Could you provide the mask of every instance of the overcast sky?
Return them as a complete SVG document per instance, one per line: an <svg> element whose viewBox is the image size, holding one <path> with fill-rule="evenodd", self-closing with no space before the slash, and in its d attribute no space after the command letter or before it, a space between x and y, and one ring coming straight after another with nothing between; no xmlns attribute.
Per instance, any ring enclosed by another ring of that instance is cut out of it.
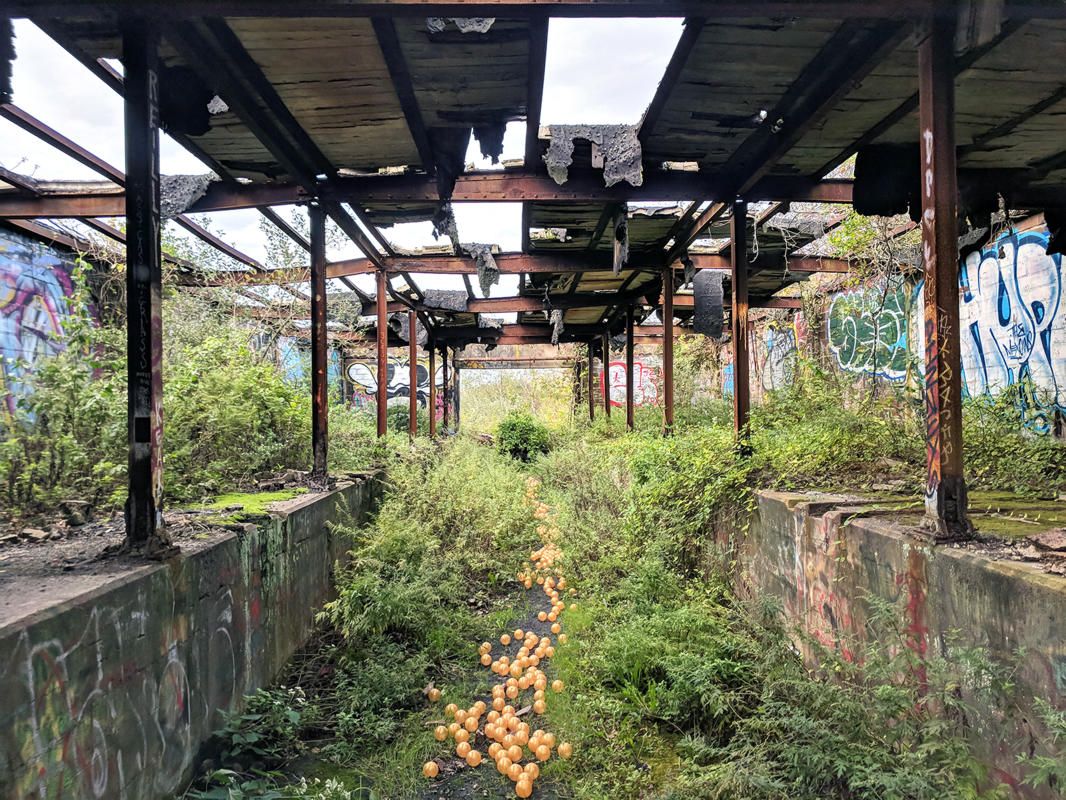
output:
<svg viewBox="0 0 1066 800"><path fill-rule="evenodd" d="M549 31L542 123L637 123L652 97L683 27L680 19L552 19ZM115 165L124 165L121 99L30 22L16 21L17 58L14 77L15 103L96 155ZM99 179L95 174L5 120L0 120L0 166L46 179L61 178ZM520 204L456 204L455 209L462 241L496 243L506 250L517 250L520 245ZM211 226L235 246L257 259L265 260L264 238L259 229L260 214L251 210L210 214ZM163 173L205 173L205 166L165 135L160 149ZM394 243L408 248L434 243L429 222L394 226L382 232ZM524 122L508 125L503 158L522 158ZM459 288L462 284L457 276L418 276L417 281L422 287ZM505 275L493 295L513 294L518 281ZM467 160L487 167L474 140ZM328 253L330 260L360 255L356 249ZM362 275L359 282L369 289L373 278Z"/></svg>

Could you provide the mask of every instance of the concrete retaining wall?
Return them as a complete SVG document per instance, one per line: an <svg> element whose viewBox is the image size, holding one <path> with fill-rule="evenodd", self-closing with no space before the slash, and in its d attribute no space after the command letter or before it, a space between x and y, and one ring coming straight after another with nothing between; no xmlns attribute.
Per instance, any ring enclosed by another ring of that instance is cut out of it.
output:
<svg viewBox="0 0 1066 800"><path fill-rule="evenodd" d="M991 658L1016 667L1017 696L999 708L980 708L971 722L972 740L997 779L1013 787L1018 797L1051 798L1059 795L1021 787L1025 772L1016 759L1040 749L1038 742L1044 732L1038 718L1031 711L1036 696L1061 709L1066 708L1066 579L1044 573L1027 563L991 559L964 549L929 545L886 517L855 517L870 510L840 497L762 492L750 531L745 535L723 529L719 543L728 543L735 559L736 582L742 595L779 597L787 618L824 645L840 648L846 658L854 658L848 644L865 640L868 596L896 602L905 618L905 644L923 655L952 656L952 646L986 648ZM809 661L815 658L814 648L797 641Z"/></svg>
<svg viewBox="0 0 1066 800"><path fill-rule="evenodd" d="M369 477L340 485L335 491L289 501L251 533L227 533L166 563L138 567L0 627L0 796L7 798L165 798L179 794L194 772L201 746L223 721L222 712L239 708L244 695L270 683L294 651L306 641L312 629L314 614L332 594L334 562L344 554L344 543L329 532L325 522L340 519L346 505L357 522L366 517L381 490L377 478Z"/></svg>

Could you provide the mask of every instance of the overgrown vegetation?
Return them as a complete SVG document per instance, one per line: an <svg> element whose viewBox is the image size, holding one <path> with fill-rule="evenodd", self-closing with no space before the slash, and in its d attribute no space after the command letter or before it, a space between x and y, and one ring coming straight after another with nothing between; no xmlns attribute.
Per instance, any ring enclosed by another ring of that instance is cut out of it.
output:
<svg viewBox="0 0 1066 800"><path fill-rule="evenodd" d="M496 430L496 441L498 452L524 462L548 452L550 448L550 434L547 428L528 413L512 412L499 423Z"/></svg>
<svg viewBox="0 0 1066 800"><path fill-rule="evenodd" d="M754 413L751 456L738 454L724 407L717 401L688 408L675 436L663 439L650 412L638 432L626 435L604 421L582 431L555 434L553 449L528 463L511 457L501 435L500 453L461 437L439 449L421 445L392 468L390 494L375 525L353 533L353 558L325 620L338 635L328 646L329 679L286 684L304 686L316 716L302 720L298 737L329 742L316 746L346 788L369 779L378 798L417 797L427 788L419 768L425 759L444 754L427 725L440 716L421 691L436 678L447 700L477 696L489 687L476 665L476 642L494 638L521 614L520 588L512 576L536 539L521 499L525 477L536 475L564 537L565 574L580 593L581 609L565 619L570 642L559 648L551 667L569 688L549 707L547 723L577 749L573 760L549 763L543 773L558 796L566 798L735 798L739 800L991 799L1005 796L965 742L967 726L994 703L1011 703L1010 669L991 664L981 652L950 643L951 662L914 653L901 607L870 602L868 644L843 639L833 651L810 641L821 665L813 672L802 664L773 604L749 605L733 596L721 571L728 557L712 534L723 520L742 530L758 486L837 488L888 485L903 496L921 496L921 408L889 395L845 394L835 378L806 365L795 388ZM986 433L971 440L976 463L990 465L973 482L1000 488L1006 474L1016 489L1046 492L1034 475L1059 463L1063 450L1011 428L1007 404L973 412ZM1057 732L1030 764L1032 782L1059 781L1065 762ZM290 761L274 766L291 777L317 775L316 768ZM1010 464L1015 458L1037 460L1031 473Z"/></svg>

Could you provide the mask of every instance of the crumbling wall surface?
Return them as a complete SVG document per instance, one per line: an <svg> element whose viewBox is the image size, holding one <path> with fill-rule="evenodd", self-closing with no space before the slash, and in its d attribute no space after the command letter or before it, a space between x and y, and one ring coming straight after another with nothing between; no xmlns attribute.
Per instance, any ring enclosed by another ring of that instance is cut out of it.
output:
<svg viewBox="0 0 1066 800"><path fill-rule="evenodd" d="M1060 795L1023 786L1026 771L1018 756L1041 751L1040 742L1048 739L1033 708L1034 697L1066 710L1066 578L1048 574L1028 563L994 559L963 548L933 546L909 535L889 517L854 517L859 508L840 497L761 492L757 512L747 534L722 524L716 534L723 553L736 560L733 574L738 591L746 597L778 598L787 621L810 638L796 636L796 643L809 663L818 659L811 640L839 651L846 660L858 658L854 643L865 641L869 596L896 604L906 645L922 657L951 657L961 648L982 648L993 661L1015 668L1016 695L995 708L980 703L969 720L969 734L979 757L989 766L993 778L1012 787L1017 797L1049 799Z"/></svg>
<svg viewBox="0 0 1066 800"><path fill-rule="evenodd" d="M298 498L248 532L229 534L166 563L132 567L111 576L91 579L82 590L63 599L42 597L36 609L0 624L0 798L166 798L179 796L199 764L202 745L223 723L223 713L240 709L245 695L267 684L312 631L313 615L332 594L333 565L347 549L326 527L346 503L357 521L365 519L381 492L377 476L367 476L343 484L331 493Z"/></svg>

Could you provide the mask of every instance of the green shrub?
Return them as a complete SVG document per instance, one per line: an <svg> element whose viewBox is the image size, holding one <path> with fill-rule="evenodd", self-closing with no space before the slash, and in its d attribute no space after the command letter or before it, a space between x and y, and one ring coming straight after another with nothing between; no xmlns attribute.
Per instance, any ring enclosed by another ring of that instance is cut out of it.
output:
<svg viewBox="0 0 1066 800"><path fill-rule="evenodd" d="M528 414L519 412L512 412L499 423L496 432L498 451L520 461L529 461L531 457L549 452L550 446L550 434L548 429Z"/></svg>

